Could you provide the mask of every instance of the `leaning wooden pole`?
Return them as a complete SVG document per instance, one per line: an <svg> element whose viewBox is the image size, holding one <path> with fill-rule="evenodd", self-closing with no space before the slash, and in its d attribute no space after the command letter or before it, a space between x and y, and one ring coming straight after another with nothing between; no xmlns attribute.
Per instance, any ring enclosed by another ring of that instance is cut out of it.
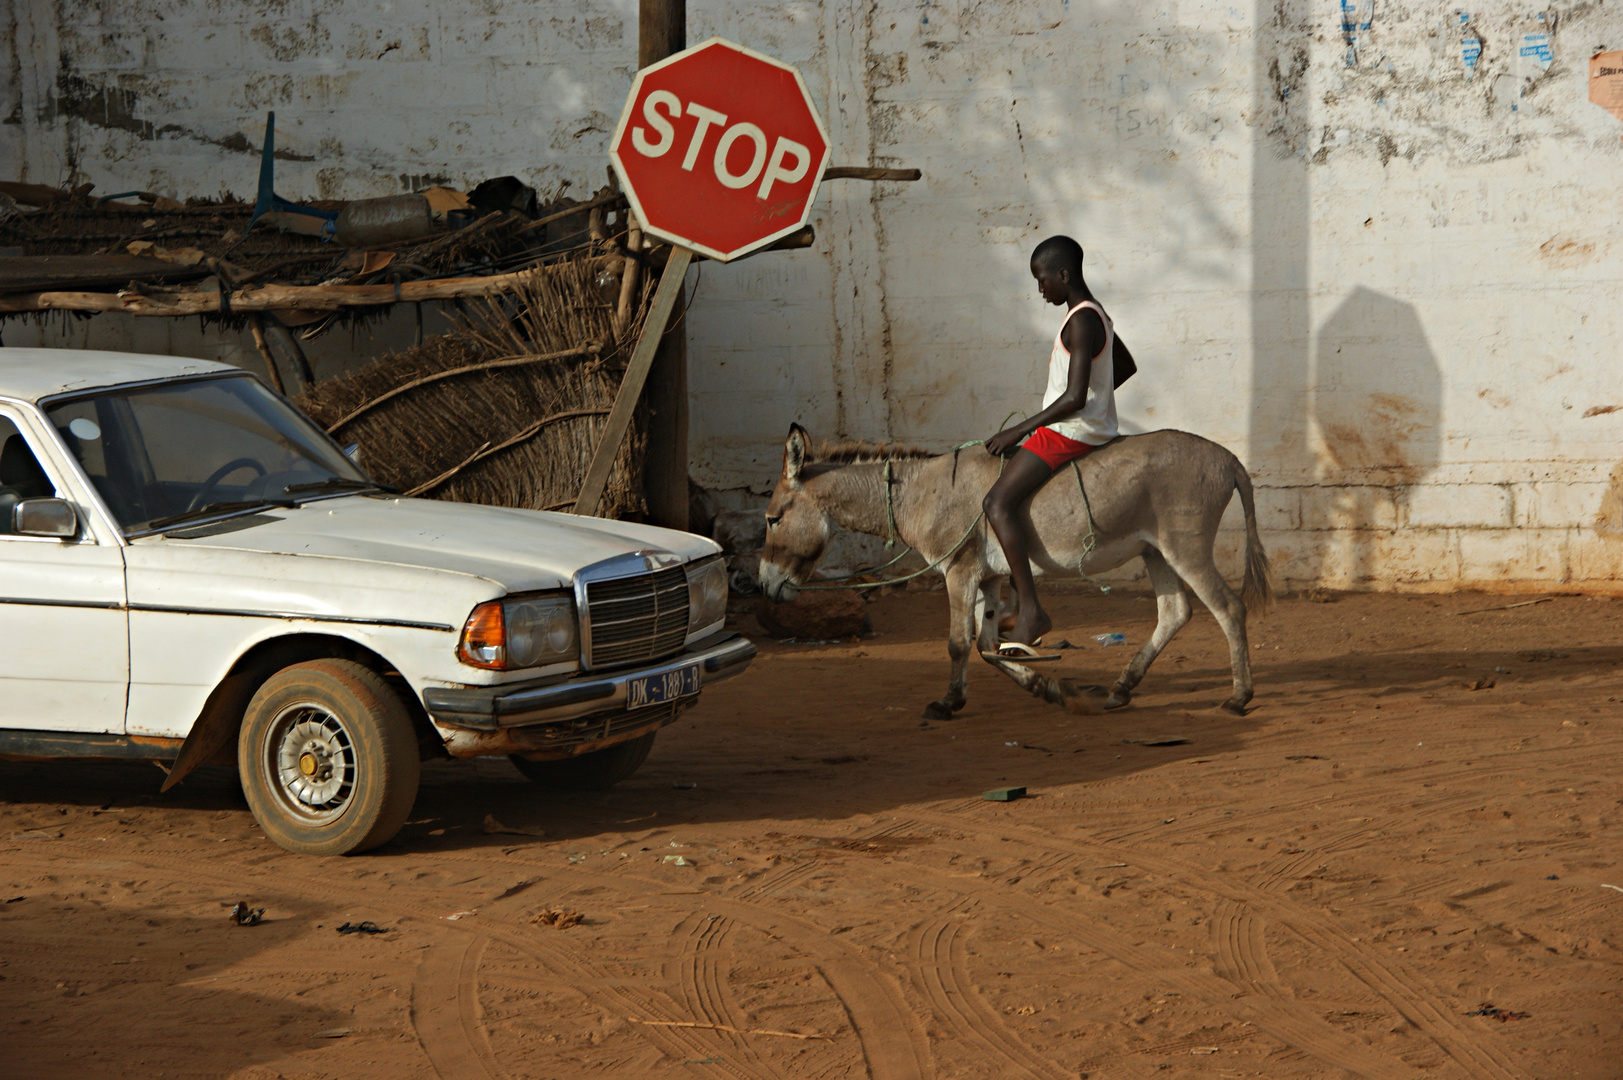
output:
<svg viewBox="0 0 1623 1080"><path fill-rule="evenodd" d="M650 378L664 335L662 331L672 316L682 289L682 281L693 254L687 248L674 247L653 297L650 310L603 429L573 510L576 515L595 516L613 466L631 423L638 400Z"/></svg>
<svg viewBox="0 0 1623 1080"><path fill-rule="evenodd" d="M644 487L649 519L653 524L684 530L688 529L688 421L689 411L685 311L686 305L679 274L672 316L676 325L668 327L664 317L649 326L664 331L649 374L645 394L649 408L648 449L644 470ZM639 0L638 66L643 69L686 48L685 0Z"/></svg>

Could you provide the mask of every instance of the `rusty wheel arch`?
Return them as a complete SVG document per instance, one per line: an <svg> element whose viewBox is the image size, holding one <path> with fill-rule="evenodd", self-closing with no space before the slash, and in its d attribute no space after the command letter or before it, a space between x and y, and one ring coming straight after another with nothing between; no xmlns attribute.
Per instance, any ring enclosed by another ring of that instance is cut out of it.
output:
<svg viewBox="0 0 1623 1080"><path fill-rule="evenodd" d="M379 654L351 640L334 635L305 633L276 637L256 644L237 659L228 673L212 691L186 737L160 791L169 790L203 762L236 765L235 741L247 707L257 690L269 677L289 666L314 659L342 659L359 663L377 672L399 694L416 730L423 758L445 756L442 741L418 699L396 667Z"/></svg>

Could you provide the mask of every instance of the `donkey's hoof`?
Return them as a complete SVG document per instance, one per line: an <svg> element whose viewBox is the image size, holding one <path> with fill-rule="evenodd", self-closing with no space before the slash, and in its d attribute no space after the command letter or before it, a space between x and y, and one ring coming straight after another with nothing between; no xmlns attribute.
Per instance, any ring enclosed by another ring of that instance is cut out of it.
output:
<svg viewBox="0 0 1623 1080"><path fill-rule="evenodd" d="M952 719L952 714L964 708L964 702L959 702L955 704L943 700L929 703L925 708L922 715L923 719L940 721Z"/></svg>
<svg viewBox="0 0 1623 1080"><path fill-rule="evenodd" d="M1132 698L1132 692L1118 688L1112 692L1103 704L1103 709L1107 711L1118 709L1124 707L1130 703Z"/></svg>
<svg viewBox="0 0 1623 1080"><path fill-rule="evenodd" d="M1222 703L1219 708L1225 711L1238 716L1246 716L1248 711L1247 706L1249 699L1243 699L1231 698Z"/></svg>
<svg viewBox="0 0 1623 1080"><path fill-rule="evenodd" d="M1104 687L1093 684L1081 684L1071 679L1060 679L1057 683L1061 705L1066 711L1076 715L1093 715L1109 707L1106 703L1106 691Z"/></svg>

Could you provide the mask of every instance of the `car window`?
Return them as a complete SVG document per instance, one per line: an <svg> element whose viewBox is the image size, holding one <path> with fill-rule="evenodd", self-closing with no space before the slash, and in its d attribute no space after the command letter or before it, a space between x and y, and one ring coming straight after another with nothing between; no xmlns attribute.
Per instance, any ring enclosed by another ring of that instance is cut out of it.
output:
<svg viewBox="0 0 1623 1080"><path fill-rule="evenodd" d="M55 487L15 422L4 414L0 414L0 534L11 534L13 525L13 506L23 499L52 497L57 494Z"/></svg>
<svg viewBox="0 0 1623 1080"><path fill-rule="evenodd" d="M312 422L251 378L243 376L165 383L124 391L90 395L47 405L48 417L127 533L158 520L218 503L292 497L289 489L337 478L364 481L365 477Z"/></svg>

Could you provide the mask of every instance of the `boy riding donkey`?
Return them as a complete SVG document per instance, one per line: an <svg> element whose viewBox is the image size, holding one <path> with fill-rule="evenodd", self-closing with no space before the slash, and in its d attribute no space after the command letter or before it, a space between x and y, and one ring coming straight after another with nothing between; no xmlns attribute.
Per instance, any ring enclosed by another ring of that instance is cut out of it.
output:
<svg viewBox="0 0 1623 1080"><path fill-rule="evenodd" d="M1115 334L1112 322L1083 279L1083 248L1069 236L1053 236L1041 242L1032 253L1030 268L1042 298L1050 304L1067 306L1067 315L1052 348L1043 407L1037 414L994 435L984 443L988 453L1010 459L982 503L988 520L1004 551L1015 596L1013 605L1000 613L999 629L1005 635L998 652L1013 659L1036 659L1035 646L1053 625L1038 599L1028 555L1030 543L1021 509L1057 471L1119 436L1113 391L1137 370L1131 355Z"/></svg>

